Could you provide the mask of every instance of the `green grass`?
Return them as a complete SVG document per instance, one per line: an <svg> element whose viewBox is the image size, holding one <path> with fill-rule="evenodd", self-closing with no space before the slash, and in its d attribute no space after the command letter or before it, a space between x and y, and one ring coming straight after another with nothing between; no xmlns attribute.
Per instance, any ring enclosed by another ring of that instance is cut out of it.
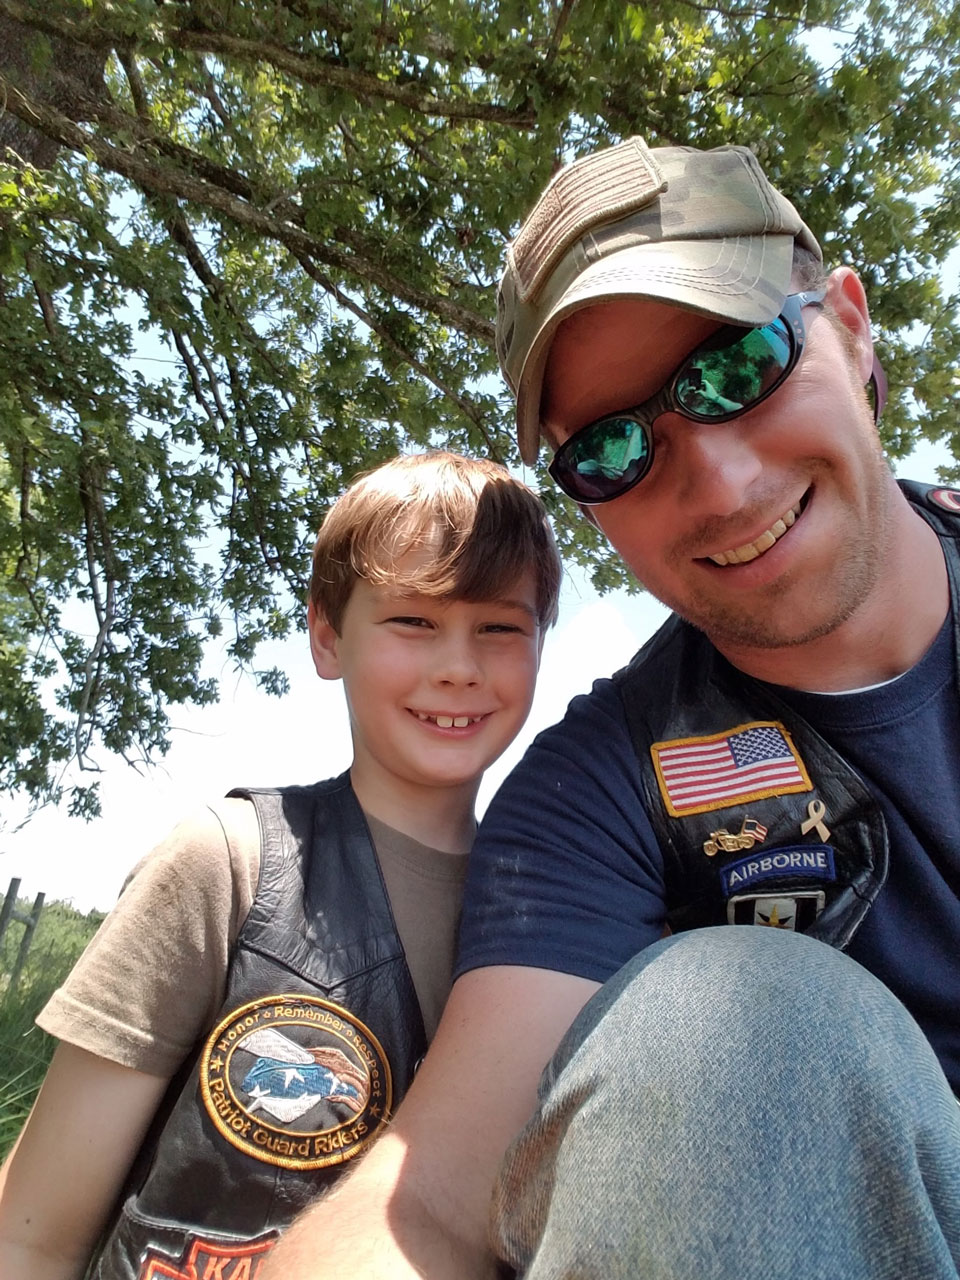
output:
<svg viewBox="0 0 960 1280"><path fill-rule="evenodd" d="M8 990L9 975L14 965L23 933L23 926L12 921L0 946L0 1160L6 1154L20 1130L41 1083L56 1042L34 1025L33 1019L70 970L103 918L100 912L83 915L62 902L45 903L16 990ZM33 907L31 902L20 900L17 908L25 914Z"/></svg>

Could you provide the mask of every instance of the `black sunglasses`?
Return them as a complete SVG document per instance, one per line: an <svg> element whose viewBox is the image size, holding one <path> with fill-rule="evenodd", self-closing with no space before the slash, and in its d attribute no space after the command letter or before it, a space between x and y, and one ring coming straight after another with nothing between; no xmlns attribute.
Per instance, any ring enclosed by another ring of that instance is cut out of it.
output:
<svg viewBox="0 0 960 1280"><path fill-rule="evenodd" d="M767 325L749 329L734 325L724 326L691 353L659 392L636 407L598 419L576 431L557 451L547 470L563 491L583 505L595 505L616 499L637 484L647 473L653 461L654 449L651 427L660 414L672 411L696 423L721 423L736 418L767 398L785 381L799 360L806 339L801 310L808 305L821 305L826 290L789 294L778 317Z"/></svg>

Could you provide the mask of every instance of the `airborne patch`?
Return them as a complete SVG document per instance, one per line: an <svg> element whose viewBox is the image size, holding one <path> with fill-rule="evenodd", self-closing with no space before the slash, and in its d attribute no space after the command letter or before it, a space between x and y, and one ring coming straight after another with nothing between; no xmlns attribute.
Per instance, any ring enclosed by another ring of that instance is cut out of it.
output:
<svg viewBox="0 0 960 1280"><path fill-rule="evenodd" d="M822 844L801 844L768 849L761 854L741 859L722 868L720 874L724 893L728 894L733 890L742 890L747 887L772 878L795 877L809 880L833 882L836 878L833 847Z"/></svg>
<svg viewBox="0 0 960 1280"><path fill-rule="evenodd" d="M137 1280L212 1280L256 1280L261 1269L263 1256L273 1247L278 1236L275 1231L256 1239L238 1244L231 1244L194 1238L177 1261L162 1256L150 1249L142 1261Z"/></svg>
<svg viewBox="0 0 960 1280"><path fill-rule="evenodd" d="M206 1111L222 1137L244 1153L266 1163L299 1170L316 1169L346 1161L365 1147L388 1117L392 1101L392 1078L385 1052L373 1033L347 1010L325 999L306 995L278 994L258 999L231 1012L210 1035L200 1061L200 1088Z"/></svg>
<svg viewBox="0 0 960 1280"><path fill-rule="evenodd" d="M661 794L669 814L678 817L712 811L764 798L812 790L812 782L785 726L777 721L747 723L720 733L655 743L650 748Z"/></svg>

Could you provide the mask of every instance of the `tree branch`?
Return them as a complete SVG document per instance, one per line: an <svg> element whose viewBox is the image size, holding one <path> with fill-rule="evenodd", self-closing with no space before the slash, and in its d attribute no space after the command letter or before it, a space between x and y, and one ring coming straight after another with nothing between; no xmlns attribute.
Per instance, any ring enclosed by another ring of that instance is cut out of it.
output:
<svg viewBox="0 0 960 1280"><path fill-rule="evenodd" d="M481 413L477 406L448 386L428 367L396 340L386 328L324 275L309 258L297 257L305 272L332 296L340 306L354 314L377 335L381 342L437 389L458 408L474 425L483 437L489 454L495 461L504 462L495 441L488 432Z"/></svg>
<svg viewBox="0 0 960 1280"><path fill-rule="evenodd" d="M101 491L92 462L82 457L79 491L84 517L87 571L95 613L99 624L98 633L84 663L85 681L79 697L74 735L76 754L81 768L87 768L86 752L91 740L94 726L88 723L91 708L96 706L104 652L109 643L115 619L116 591L115 570L108 522L103 508ZM96 552L97 544L101 553L106 581L106 601L101 597ZM87 443L85 433L81 429L81 440L85 452ZM86 742L81 740L86 726Z"/></svg>
<svg viewBox="0 0 960 1280"><path fill-rule="evenodd" d="M284 244L296 255L301 253L337 270L369 283L448 323L464 333L492 346L494 324L472 311L443 297L410 288L404 280L391 274L376 261L359 252L346 254L287 221L267 214L212 183L175 168L153 166L131 152L115 146L78 125L50 107L21 92L10 80L0 74L0 94L6 94L8 111L75 151L90 152L102 166L157 194L178 196L222 214L227 218Z"/></svg>
<svg viewBox="0 0 960 1280"><path fill-rule="evenodd" d="M536 126L536 114L528 102L519 110L496 104L469 100L447 101L413 88L382 79L373 74L320 61L267 41L254 40L210 30L170 26L166 29L170 42L186 50L239 58L249 62L265 62L303 84L334 89L362 99L375 98L395 103L414 113L451 120L487 123L526 130Z"/></svg>
<svg viewBox="0 0 960 1280"><path fill-rule="evenodd" d="M156 13L162 30L161 40L184 50L238 58L252 64L265 62L303 84L331 88L359 98L373 97L396 103L413 112L453 120L480 122L529 130L536 125L535 113L528 102L519 110L492 103L475 102L471 100L447 101L411 87L384 80L370 73L340 66L288 49L269 40L253 39L214 31L200 26L190 27L178 22L177 6L165 6ZM39 10L12 0L0 0L0 14L52 36L65 37L77 43L99 49L129 50L136 47L136 39L120 31L106 29L95 20L48 19Z"/></svg>

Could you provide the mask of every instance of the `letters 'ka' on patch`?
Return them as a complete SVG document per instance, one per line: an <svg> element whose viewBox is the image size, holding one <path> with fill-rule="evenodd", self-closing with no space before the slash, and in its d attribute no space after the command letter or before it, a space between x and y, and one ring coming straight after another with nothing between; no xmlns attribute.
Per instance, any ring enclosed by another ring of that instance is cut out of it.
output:
<svg viewBox="0 0 960 1280"><path fill-rule="evenodd" d="M746 723L721 733L654 743L650 748L662 797L670 816L679 817L711 811L768 797L810 791L813 785L788 731L779 721Z"/></svg>

